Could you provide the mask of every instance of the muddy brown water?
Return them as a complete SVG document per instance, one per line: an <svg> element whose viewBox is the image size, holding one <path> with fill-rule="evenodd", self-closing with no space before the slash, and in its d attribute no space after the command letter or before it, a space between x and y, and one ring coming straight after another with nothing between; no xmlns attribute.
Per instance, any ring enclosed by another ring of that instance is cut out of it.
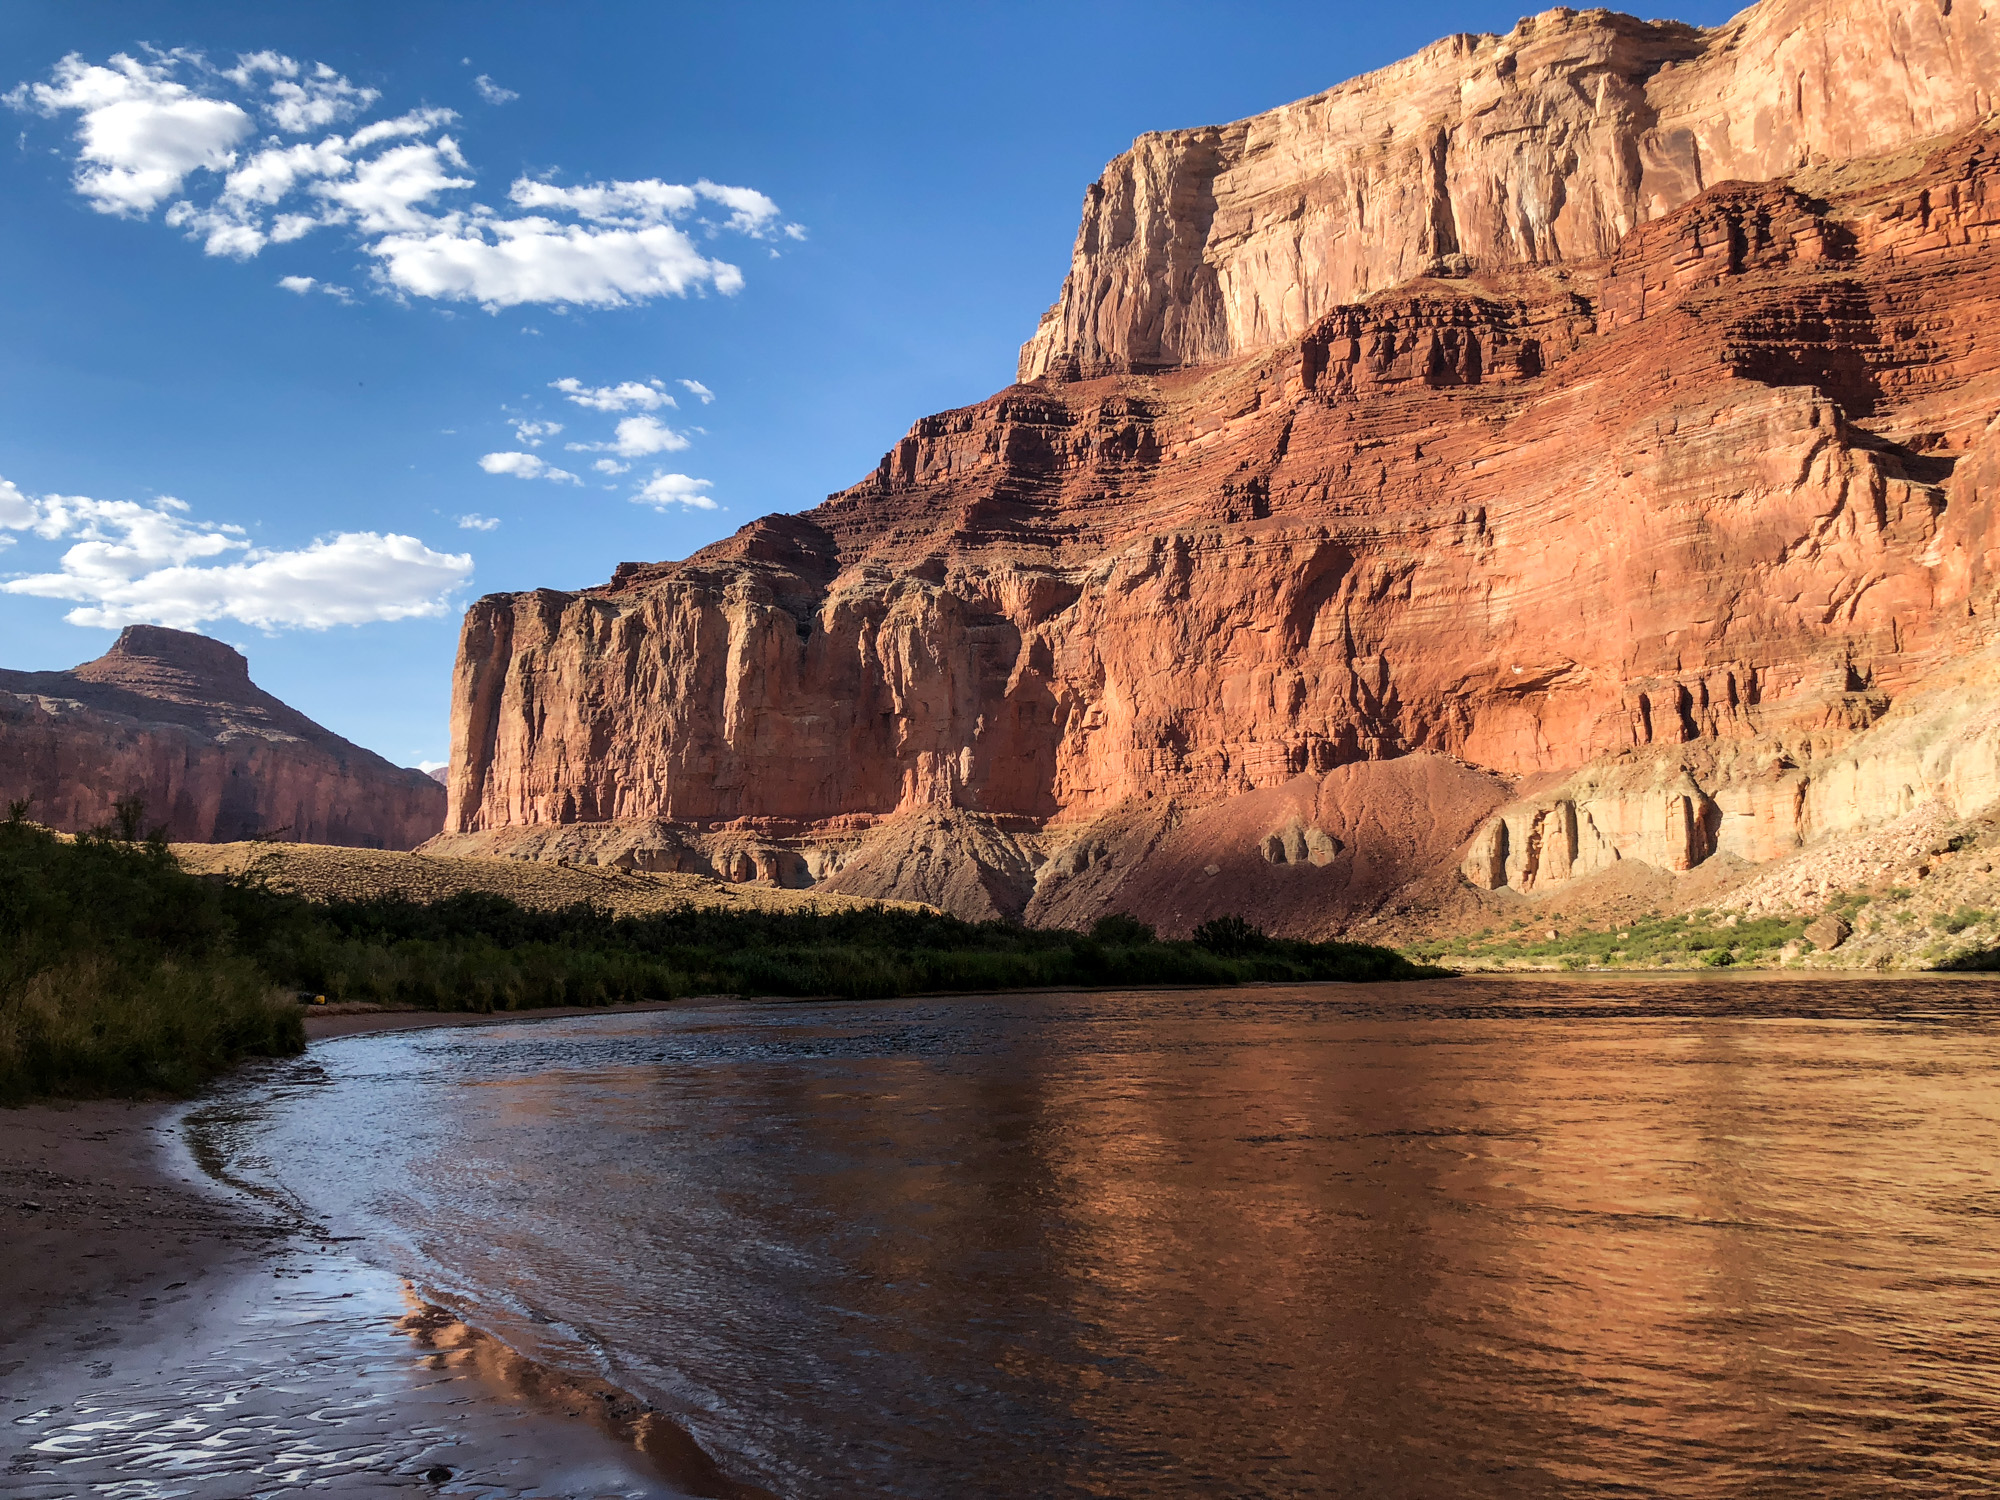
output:
<svg viewBox="0 0 2000 1500"><path fill-rule="evenodd" d="M289 1197L368 1258L533 1359L609 1382L672 1415L733 1475L797 1496L1955 1495L2000 1489L2000 991L1995 982L1548 982L1508 979L1398 986L715 1005L639 1015L347 1038L249 1082L197 1120L202 1144L232 1177Z"/></svg>

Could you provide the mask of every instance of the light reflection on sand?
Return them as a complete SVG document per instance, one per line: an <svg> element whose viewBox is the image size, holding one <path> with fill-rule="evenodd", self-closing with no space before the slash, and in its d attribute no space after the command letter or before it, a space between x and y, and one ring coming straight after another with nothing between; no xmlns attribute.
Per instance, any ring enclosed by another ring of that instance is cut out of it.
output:
<svg viewBox="0 0 2000 1500"><path fill-rule="evenodd" d="M546 1370L417 1297L409 1286L336 1254L305 1250L240 1279L202 1321L149 1348L114 1353L103 1363L28 1380L10 1418L10 1461L0 1479L0 1493L25 1500L65 1500L85 1494L123 1500L234 1500L307 1494L613 1497L706 1496L752 1500L766 1492L728 1481L682 1431L640 1402L598 1380Z"/></svg>

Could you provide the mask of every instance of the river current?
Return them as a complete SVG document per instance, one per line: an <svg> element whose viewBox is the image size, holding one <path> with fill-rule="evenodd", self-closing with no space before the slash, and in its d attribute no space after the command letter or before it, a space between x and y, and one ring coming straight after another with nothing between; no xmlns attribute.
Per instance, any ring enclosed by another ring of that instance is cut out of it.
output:
<svg viewBox="0 0 2000 1500"><path fill-rule="evenodd" d="M1394 986L696 1005L645 1014L350 1037L244 1086L196 1126L226 1175L287 1197L435 1302L540 1361L605 1379L669 1412L735 1475L795 1496L1953 1496L2000 1489L2000 992L1989 982L1480 981Z"/></svg>

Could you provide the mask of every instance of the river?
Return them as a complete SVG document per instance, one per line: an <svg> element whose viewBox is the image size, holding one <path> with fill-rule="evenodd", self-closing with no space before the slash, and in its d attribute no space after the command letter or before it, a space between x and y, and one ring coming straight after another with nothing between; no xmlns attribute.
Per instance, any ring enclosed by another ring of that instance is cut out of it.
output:
<svg viewBox="0 0 2000 1500"><path fill-rule="evenodd" d="M288 1197L437 1303L544 1363L600 1376L668 1411L734 1474L795 1496L1955 1495L1994 1487L2000 1447L2000 986L1980 981L1477 980L1397 986L698 1005L641 1015L373 1035L324 1044L195 1118L205 1149L235 1178Z"/></svg>

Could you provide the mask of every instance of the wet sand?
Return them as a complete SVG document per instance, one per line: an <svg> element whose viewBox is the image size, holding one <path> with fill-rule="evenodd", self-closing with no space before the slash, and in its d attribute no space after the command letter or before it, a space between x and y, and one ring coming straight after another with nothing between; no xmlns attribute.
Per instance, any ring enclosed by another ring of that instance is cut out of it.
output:
<svg viewBox="0 0 2000 1500"><path fill-rule="evenodd" d="M5 1225L0 1271L9 1293L0 1303L0 1377L11 1386L18 1370L54 1360L88 1364L110 1348L143 1340L162 1327L185 1322L223 1281L263 1263L287 1229L252 1206L203 1189L174 1139L169 1120L177 1106L156 1102L92 1101L34 1106L0 1113L0 1223Z"/></svg>
<svg viewBox="0 0 2000 1500"><path fill-rule="evenodd" d="M758 1496L765 1492L729 1480L682 1431L611 1385L541 1368L416 1296L406 1284L357 1260L308 1222L211 1182L189 1154L177 1124L187 1105L157 1101L85 1101L0 1110L0 1380L10 1440L0 1447L0 1492L16 1497L67 1496L111 1482L172 1482L173 1493L195 1496L322 1492L381 1493ZM310 1041L374 1031L507 1022L663 1008L641 1005L490 1015L343 1009L306 1018Z"/></svg>

